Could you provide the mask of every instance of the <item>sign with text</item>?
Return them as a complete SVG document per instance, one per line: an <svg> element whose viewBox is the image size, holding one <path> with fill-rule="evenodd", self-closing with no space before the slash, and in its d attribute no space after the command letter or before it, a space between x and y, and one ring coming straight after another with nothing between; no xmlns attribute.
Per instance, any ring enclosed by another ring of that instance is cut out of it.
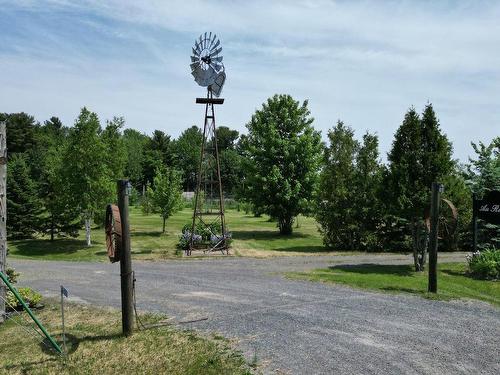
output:
<svg viewBox="0 0 500 375"><path fill-rule="evenodd" d="M487 222L494 224L500 224L500 191L490 191L485 194L482 200L478 201L477 206L477 210L478 218Z"/></svg>

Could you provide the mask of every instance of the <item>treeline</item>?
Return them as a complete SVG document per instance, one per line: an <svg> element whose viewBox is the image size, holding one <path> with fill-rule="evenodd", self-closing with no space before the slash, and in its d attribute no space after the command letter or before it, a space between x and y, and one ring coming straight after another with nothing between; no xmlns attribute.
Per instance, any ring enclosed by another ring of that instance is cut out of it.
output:
<svg viewBox="0 0 500 375"><path fill-rule="evenodd" d="M464 166L452 158L452 145L440 128L438 119L431 104L427 104L420 114L413 108L409 109L395 135L386 163L381 162L377 135L368 132L359 138L350 127L340 121L328 131L327 143L322 142L320 132L315 130L307 101L300 103L287 95L276 95L265 102L247 124L247 134L241 135L236 131L224 126L218 127L217 136L225 195L236 199L256 215L269 214L283 234L291 234L297 216L301 214L316 217L326 246L333 249L379 251L407 251L415 247L421 233L427 231L422 219L429 205L431 182L438 181L445 185L444 197L453 202L459 211L458 229L453 237L442 239L441 249L469 248L471 240L472 191L480 196L485 190L500 189L500 138L493 139L491 144L473 144L477 157ZM96 114L84 108L72 127L64 126L56 116L41 124L25 113L0 114L0 119L7 122L9 159L8 170L8 230L11 237L29 237L36 234L51 235L77 235L79 229L85 227L89 244L91 221L102 222L104 206L115 199L115 180L127 176L133 184L132 202L142 198L146 210L149 198L165 221L178 206L181 191L194 191L202 139L201 129L195 126L186 129L176 140L158 129L148 135L132 129L124 129L124 119L117 117L101 123ZM500 240L498 227L482 225L480 242L497 246Z"/></svg>
<svg viewBox="0 0 500 375"><path fill-rule="evenodd" d="M418 243L429 237L423 220L430 203L430 189L433 181L445 184L444 196L457 207L459 215L458 228L452 236L442 238L440 249L447 250L471 247L472 194L500 188L500 136L489 145L472 143L478 157L467 165L462 165L452 158L452 145L441 129L432 104L427 104L420 115L413 107L409 109L395 135L386 165L380 161L377 134L365 133L359 141L351 128L340 121L328 132L328 142L322 145L319 134L314 128L307 101L301 104L287 95L277 95L268 99L247 124L248 134L241 137L241 146L245 176L242 198L252 203L256 213L266 213L276 220L281 233L291 233L296 215L302 214L314 216L318 221L325 245L330 248L344 250L389 251L406 251L426 246ZM486 224L481 226L480 244L496 246L500 245L500 232L498 227Z"/></svg>
<svg viewBox="0 0 500 375"><path fill-rule="evenodd" d="M129 177L133 187L130 199L135 203L144 192L150 191L154 208L166 220L178 205L180 191L193 191L195 186L202 135L201 130L195 126L188 128L176 139L157 129L150 136L132 129L124 129L125 121L119 116L101 123L96 114L84 108L72 127L65 126L56 116L40 124L33 117L25 113L0 114L0 121L5 121L7 126L8 168L7 186L8 234L10 238L27 238L37 234L48 235L52 239L58 235L77 236L80 229L85 227L89 246L91 222L102 223L106 204L116 200L116 179ZM239 153L235 150L239 135L237 131L221 126L217 134L226 195L233 195L237 185L241 180Z"/></svg>

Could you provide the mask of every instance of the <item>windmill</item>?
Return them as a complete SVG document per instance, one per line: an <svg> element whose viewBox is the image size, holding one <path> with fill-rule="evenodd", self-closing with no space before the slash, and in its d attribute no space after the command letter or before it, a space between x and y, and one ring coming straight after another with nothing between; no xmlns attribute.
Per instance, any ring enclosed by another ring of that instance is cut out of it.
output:
<svg viewBox="0 0 500 375"><path fill-rule="evenodd" d="M226 226L224 212L224 202L220 168L220 164L216 133L216 126L214 105L223 104L224 99L219 98L226 78L225 69L223 63L222 48L216 35L211 33L203 33L195 42L191 57L191 73L198 84L203 87L207 87L207 94L205 98L196 98L196 104L205 104L205 111L202 146L201 146L193 215L188 248L186 250L186 255L191 255L192 250L198 249L210 254L214 251L220 251L224 254L228 254L229 235Z"/></svg>

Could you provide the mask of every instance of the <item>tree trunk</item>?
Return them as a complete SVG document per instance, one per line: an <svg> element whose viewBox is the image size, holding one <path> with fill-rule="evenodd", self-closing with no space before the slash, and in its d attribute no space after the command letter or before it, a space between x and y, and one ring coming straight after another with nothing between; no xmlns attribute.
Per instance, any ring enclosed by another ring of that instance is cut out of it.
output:
<svg viewBox="0 0 500 375"><path fill-rule="evenodd" d="M423 272L425 268L426 260L426 256L429 239L429 234L427 228L420 223L415 219L414 219L412 223L413 250L415 269L415 271L419 272Z"/></svg>
<svg viewBox="0 0 500 375"><path fill-rule="evenodd" d="M55 226L54 222L54 218L52 215L51 222L51 234L50 241L53 241L54 239L54 226Z"/></svg>
<svg viewBox="0 0 500 375"><path fill-rule="evenodd" d="M293 228L293 224L294 220L293 217L286 217L284 218L280 218L278 224L279 222L279 226L280 234L284 235L288 235L292 234Z"/></svg>
<svg viewBox="0 0 500 375"><path fill-rule="evenodd" d="M91 221L90 217L86 217L85 220L86 241L87 247L91 247Z"/></svg>
<svg viewBox="0 0 500 375"><path fill-rule="evenodd" d="M166 233L165 232L166 219L164 216L163 221L163 228L162 233Z"/></svg>

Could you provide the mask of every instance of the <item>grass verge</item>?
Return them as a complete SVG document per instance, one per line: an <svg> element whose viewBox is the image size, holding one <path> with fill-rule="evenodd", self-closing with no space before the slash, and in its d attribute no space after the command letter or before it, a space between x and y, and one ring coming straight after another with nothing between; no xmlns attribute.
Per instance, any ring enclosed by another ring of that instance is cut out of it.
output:
<svg viewBox="0 0 500 375"><path fill-rule="evenodd" d="M438 294L427 293L428 272L415 272L413 266L407 265L382 265L372 264L350 265L338 265L323 269L318 269L307 272L297 272L287 273L286 276L290 278L333 283L348 285L356 288L374 290L392 293L407 293L416 294L428 298L442 299L446 300L463 298L481 300L500 307L500 283L493 281L486 281L473 279L467 276L465 263L444 263L438 265Z"/></svg>
<svg viewBox="0 0 500 375"><path fill-rule="evenodd" d="M44 344L39 343L11 320L0 326L0 373L19 374L178 374L250 374L249 368L241 354L231 349L228 341L218 336L206 338L189 331L180 331L169 326L138 331L128 338L121 337L121 321L119 312L86 305L68 304L66 312L66 327L68 347L68 357L64 358L51 352ZM50 301L45 308L36 313L49 332L55 335L57 341L61 342L60 329L61 320L59 307L54 301ZM141 318L148 323L156 323L162 320L163 316L147 314Z"/></svg>

